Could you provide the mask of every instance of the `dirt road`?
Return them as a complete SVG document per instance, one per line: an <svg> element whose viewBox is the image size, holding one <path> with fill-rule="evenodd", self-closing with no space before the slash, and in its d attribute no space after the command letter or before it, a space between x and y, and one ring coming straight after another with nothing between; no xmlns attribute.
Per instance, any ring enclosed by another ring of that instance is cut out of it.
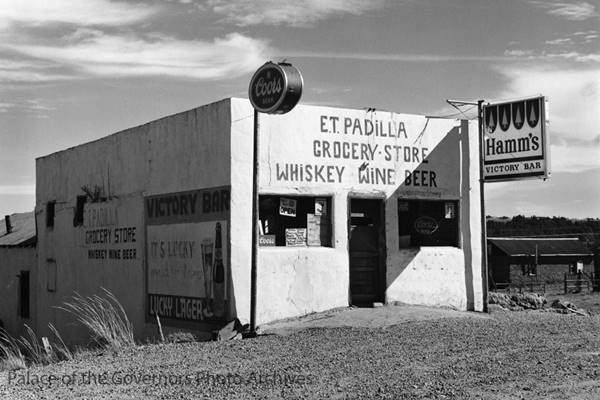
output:
<svg viewBox="0 0 600 400"><path fill-rule="evenodd" d="M0 372L0 398L17 399L68 399L91 398L122 399L147 398L152 399L191 398L246 399L250 398L345 399L363 398L400 399L438 398L443 399L600 399L600 316L585 317L536 311L513 312L495 311L488 316L427 318L416 319L379 327L314 327L302 330L287 330L285 335L266 334L254 339L218 342L139 346L119 354L87 355L76 361L13 373Z"/></svg>

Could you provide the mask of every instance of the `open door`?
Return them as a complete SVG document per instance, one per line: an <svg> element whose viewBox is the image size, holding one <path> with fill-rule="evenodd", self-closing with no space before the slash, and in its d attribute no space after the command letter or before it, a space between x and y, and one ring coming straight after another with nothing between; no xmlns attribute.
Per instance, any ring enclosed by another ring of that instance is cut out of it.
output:
<svg viewBox="0 0 600 400"><path fill-rule="evenodd" d="M375 302L383 302L385 290L385 257L386 251L384 207L384 199L366 199L355 198L350 199L349 232L350 282L350 304L361 306L370 306Z"/></svg>

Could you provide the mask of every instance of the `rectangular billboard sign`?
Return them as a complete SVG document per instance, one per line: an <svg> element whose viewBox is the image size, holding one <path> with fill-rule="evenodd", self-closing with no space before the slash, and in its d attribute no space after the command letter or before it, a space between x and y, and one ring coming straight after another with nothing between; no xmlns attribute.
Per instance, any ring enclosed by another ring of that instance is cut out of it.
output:
<svg viewBox="0 0 600 400"><path fill-rule="evenodd" d="M191 323L220 322L228 320L230 276L229 245L230 187L224 186L148 196L144 198L144 204L146 236L146 300L147 320L153 320L156 315L162 318L165 325L173 325L176 320L187 326Z"/></svg>
<svg viewBox="0 0 600 400"><path fill-rule="evenodd" d="M483 160L483 177L485 182L505 181L535 178L547 178L549 174L549 146L547 138L545 111L545 96L535 97L500 103L491 103L483 106L483 127L484 131Z"/></svg>

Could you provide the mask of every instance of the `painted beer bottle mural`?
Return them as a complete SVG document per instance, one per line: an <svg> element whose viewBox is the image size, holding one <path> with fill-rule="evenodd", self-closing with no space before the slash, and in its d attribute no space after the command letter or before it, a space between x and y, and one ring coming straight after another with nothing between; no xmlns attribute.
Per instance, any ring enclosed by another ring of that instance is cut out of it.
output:
<svg viewBox="0 0 600 400"><path fill-rule="evenodd" d="M214 253L213 286L213 309L212 309L214 316L220 318L224 316L225 312L225 273L222 250L222 231L221 224L217 221L215 229L215 246Z"/></svg>
<svg viewBox="0 0 600 400"><path fill-rule="evenodd" d="M214 243L212 239L204 239L201 243L203 276L202 276L204 283L204 295L205 299L203 311L203 316L210 319L213 315L212 306L212 286L213 264L213 251Z"/></svg>

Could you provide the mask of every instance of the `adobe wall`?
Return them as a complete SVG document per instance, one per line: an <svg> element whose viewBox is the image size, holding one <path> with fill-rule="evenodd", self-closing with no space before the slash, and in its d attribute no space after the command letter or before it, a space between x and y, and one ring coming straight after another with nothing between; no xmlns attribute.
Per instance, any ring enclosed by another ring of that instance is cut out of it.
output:
<svg viewBox="0 0 600 400"><path fill-rule="evenodd" d="M483 310L480 241L479 196L476 125L456 120L431 119L421 116L384 112L300 105L286 115L260 115L260 193L294 196L308 195L330 197L332 202L332 247L260 247L258 257L258 323L349 305L348 205L350 198L359 197L385 199L386 208L387 272L385 302L400 302L479 310ZM232 99L232 266L250 259L251 245L251 139L253 110L247 100ZM458 212L460 236L458 247L399 248L397 199L415 199L458 200L460 205ZM236 299L238 315L244 319L249 317L249 285L245 296ZM250 280L250 268L246 261L245 267L233 271L242 283ZM370 135L364 129L372 129Z"/></svg>
<svg viewBox="0 0 600 400"><path fill-rule="evenodd" d="M77 323L72 315L56 308L76 292L84 296L102 294L102 288L109 290L119 299L133 324L137 339L157 334L154 322L148 323L146 267L148 260L146 240L145 200L153 196L166 195L204 188L230 186L229 143L230 114L229 101L225 100L164 118L82 145L36 159L36 220L38 228L38 262L39 276L35 283L38 310L36 325L42 335L48 332L47 325L51 321L68 341L80 341L87 336L87 331ZM180 243L188 232L174 232L170 225L152 226L153 240L159 243ZM88 201L85 205L83 225L74 226L77 196L84 195L83 186L100 192L99 202ZM48 201L56 201L54 227L46 227L46 211ZM165 266L167 253L155 253L157 269ZM173 212L175 205L167 201L160 204L160 213ZM177 253L170 260L177 264L183 253ZM192 242L201 238L185 238ZM190 211L189 203L184 210ZM177 211L183 213L183 206Z"/></svg>
<svg viewBox="0 0 600 400"><path fill-rule="evenodd" d="M0 247L0 291L2 294L2 300L0 303L0 315L4 328L12 337L20 337L24 332L24 324L32 325L33 320L32 318L35 314L35 293L33 290L33 286L36 263L36 251L35 247ZM20 287L19 276L23 270L30 272L30 318L22 318L20 314Z"/></svg>

